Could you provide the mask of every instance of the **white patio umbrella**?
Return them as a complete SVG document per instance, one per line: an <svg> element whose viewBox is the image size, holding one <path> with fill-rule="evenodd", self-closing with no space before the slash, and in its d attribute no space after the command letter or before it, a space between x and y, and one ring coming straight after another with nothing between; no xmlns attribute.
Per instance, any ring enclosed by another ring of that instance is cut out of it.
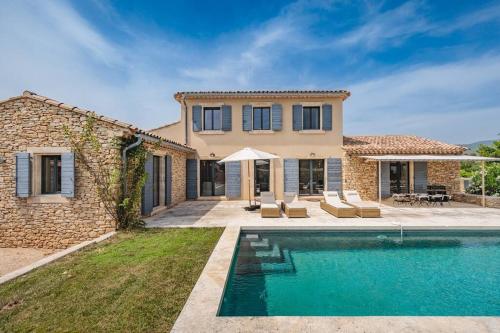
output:
<svg viewBox="0 0 500 333"><path fill-rule="evenodd" d="M251 203L250 178L250 161L254 160L276 159L280 157L278 156L252 148L246 147L226 157L218 162L219 163L233 162L240 161L247 161L247 169L248 187L249 205L250 209L252 207Z"/></svg>

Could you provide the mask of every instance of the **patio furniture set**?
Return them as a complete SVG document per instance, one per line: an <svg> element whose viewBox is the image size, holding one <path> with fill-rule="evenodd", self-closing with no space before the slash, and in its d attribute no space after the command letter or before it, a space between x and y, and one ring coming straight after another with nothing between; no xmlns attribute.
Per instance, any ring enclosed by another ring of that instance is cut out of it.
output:
<svg viewBox="0 0 500 333"><path fill-rule="evenodd" d="M417 205L421 206L425 204L425 205L429 206L431 205L435 206L439 205L443 206L444 203L447 203L451 205L452 195L447 194L446 187L441 185L431 185L427 187L427 193L409 193L393 194L392 198L395 205L407 205L412 206Z"/></svg>
<svg viewBox="0 0 500 333"><path fill-rule="evenodd" d="M341 200L337 191L323 191L324 198L320 203L320 207L327 212L339 218L348 217L380 217L380 210L379 206L376 202L368 201L363 201L360 197L357 191L344 191L345 201ZM307 217L307 208L299 201L296 193L290 192L285 192L283 200L280 207L276 201L273 192L261 192L261 204L260 209L261 213L261 217L280 217L282 210L289 218L302 217Z"/></svg>

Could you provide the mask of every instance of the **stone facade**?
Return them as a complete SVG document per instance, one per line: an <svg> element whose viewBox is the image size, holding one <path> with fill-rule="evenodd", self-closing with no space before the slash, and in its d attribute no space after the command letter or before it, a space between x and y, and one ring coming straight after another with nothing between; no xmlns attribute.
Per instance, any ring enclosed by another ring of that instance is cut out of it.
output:
<svg viewBox="0 0 500 333"><path fill-rule="evenodd" d="M75 197L67 198L57 194L41 195L36 189L36 182L40 182L36 166L32 171L32 195L27 198L16 197L16 152L30 152L34 162L40 154L57 154L71 151L70 144L64 133L64 124L73 132L81 132L86 115L60 103L40 101L23 95L0 103L0 156L4 161L0 166L0 247L65 248L73 244L94 238L115 229L115 223L106 213L89 176L75 161ZM98 117L95 126L98 137L103 149L98 157L90 154L88 159L101 161L104 155L106 165L113 166L119 163L120 149L113 144L116 138L131 134L131 129ZM173 205L185 200L185 162L188 153L170 146L161 145L158 149L162 155L170 154L173 158L173 182L172 201Z"/></svg>
<svg viewBox="0 0 500 333"><path fill-rule="evenodd" d="M451 161L441 162L435 161L437 162L428 162L428 177L427 181L429 185L445 185L448 193L456 193L460 192L460 162L456 161Z"/></svg>
<svg viewBox="0 0 500 333"><path fill-rule="evenodd" d="M363 200L378 200L378 168L376 162L368 162L361 158L353 155L344 154L342 161L343 185L343 190L357 190Z"/></svg>
<svg viewBox="0 0 500 333"><path fill-rule="evenodd" d="M369 162L355 155L344 154L343 159L343 190L357 190L363 200L378 200L378 162ZM431 185L445 185L449 193L456 193L460 192L460 162L428 162L427 184Z"/></svg>

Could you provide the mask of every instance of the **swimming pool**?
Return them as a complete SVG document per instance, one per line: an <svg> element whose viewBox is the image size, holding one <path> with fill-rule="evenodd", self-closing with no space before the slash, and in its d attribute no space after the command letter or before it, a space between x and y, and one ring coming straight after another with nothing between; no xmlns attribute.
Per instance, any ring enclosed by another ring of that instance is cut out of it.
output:
<svg viewBox="0 0 500 333"><path fill-rule="evenodd" d="M223 316L500 316L500 231L406 231L401 241L400 232L385 231L341 232L317 231L241 231L218 315Z"/></svg>

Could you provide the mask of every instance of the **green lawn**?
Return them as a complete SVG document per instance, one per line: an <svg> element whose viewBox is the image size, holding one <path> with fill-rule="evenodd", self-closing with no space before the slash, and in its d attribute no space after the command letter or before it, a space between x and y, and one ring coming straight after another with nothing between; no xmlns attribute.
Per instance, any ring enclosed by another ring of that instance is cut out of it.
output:
<svg viewBox="0 0 500 333"><path fill-rule="evenodd" d="M181 229L153 230L120 233L110 240L86 249L55 262L8 283L0 286L0 332L65 332L124 331L168 332L174 323L222 232L222 228Z"/></svg>

